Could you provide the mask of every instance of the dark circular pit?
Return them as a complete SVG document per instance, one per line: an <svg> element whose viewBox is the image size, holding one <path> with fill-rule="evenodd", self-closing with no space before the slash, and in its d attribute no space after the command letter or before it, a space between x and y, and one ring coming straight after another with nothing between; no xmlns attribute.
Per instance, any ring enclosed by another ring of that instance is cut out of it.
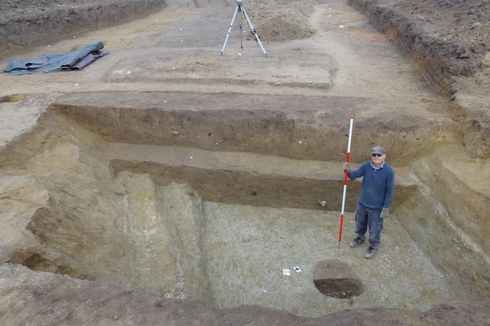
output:
<svg viewBox="0 0 490 326"><path fill-rule="evenodd" d="M318 290L325 295L335 298L343 299L361 295L364 291L364 287L362 283L349 265L336 260L326 260L318 263L315 268L314 273L313 282Z"/></svg>

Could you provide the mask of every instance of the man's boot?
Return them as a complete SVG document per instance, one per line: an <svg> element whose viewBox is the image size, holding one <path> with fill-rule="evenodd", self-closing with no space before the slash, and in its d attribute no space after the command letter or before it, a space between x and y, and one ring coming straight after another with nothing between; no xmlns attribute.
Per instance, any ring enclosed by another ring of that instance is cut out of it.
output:
<svg viewBox="0 0 490 326"><path fill-rule="evenodd" d="M357 237L355 238L349 243L349 247L354 248L359 246L366 240L362 239L359 239L361 238Z"/></svg>
<svg viewBox="0 0 490 326"><path fill-rule="evenodd" d="M370 246L366 252L364 257L367 259L370 259L374 257L375 256L377 252L377 248L374 248Z"/></svg>

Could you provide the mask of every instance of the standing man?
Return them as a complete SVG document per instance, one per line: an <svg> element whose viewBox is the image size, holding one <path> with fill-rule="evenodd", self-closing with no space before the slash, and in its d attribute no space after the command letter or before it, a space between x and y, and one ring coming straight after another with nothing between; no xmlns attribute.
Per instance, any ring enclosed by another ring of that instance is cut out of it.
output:
<svg viewBox="0 0 490 326"><path fill-rule="evenodd" d="M395 174L393 168L385 162L386 155L384 147L378 146L374 146L371 150L371 160L364 163L357 169L348 172L348 178L353 180L363 176L362 188L355 216L356 224L356 237L348 244L352 248L360 246L365 240L366 231L369 229L369 246L364 257L367 259L373 258L376 253L381 239L381 232L383 229L384 218L388 216L392 201L394 189L394 184ZM344 163L344 170L349 168L349 164Z"/></svg>

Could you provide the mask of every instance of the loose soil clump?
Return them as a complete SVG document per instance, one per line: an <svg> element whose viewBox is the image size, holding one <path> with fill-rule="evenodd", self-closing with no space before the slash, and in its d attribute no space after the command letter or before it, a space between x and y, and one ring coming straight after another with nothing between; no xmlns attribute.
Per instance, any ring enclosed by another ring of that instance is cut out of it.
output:
<svg viewBox="0 0 490 326"><path fill-rule="evenodd" d="M314 11L314 5L316 1L309 0L305 1L283 0L282 1L272 0L254 0L246 5L246 9L250 14L252 21L255 25L260 37L267 41L282 41L307 38L313 35L314 31L308 21L309 17Z"/></svg>

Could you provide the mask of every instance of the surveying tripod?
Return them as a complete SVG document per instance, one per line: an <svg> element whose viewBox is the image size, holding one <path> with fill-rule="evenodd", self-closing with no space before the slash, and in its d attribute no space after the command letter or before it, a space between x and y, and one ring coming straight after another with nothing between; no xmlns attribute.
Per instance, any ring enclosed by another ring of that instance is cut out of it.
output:
<svg viewBox="0 0 490 326"><path fill-rule="evenodd" d="M221 50L221 56L223 56L230 34L235 22L238 13L240 17L239 27L240 35L240 41L241 49L243 49L243 18L245 18L246 22L250 28L250 32L254 35L257 42L266 58L268 57L267 51L265 49L246 11L243 5L242 0L236 0L236 7L227 33L225 39L223 46Z"/></svg>

